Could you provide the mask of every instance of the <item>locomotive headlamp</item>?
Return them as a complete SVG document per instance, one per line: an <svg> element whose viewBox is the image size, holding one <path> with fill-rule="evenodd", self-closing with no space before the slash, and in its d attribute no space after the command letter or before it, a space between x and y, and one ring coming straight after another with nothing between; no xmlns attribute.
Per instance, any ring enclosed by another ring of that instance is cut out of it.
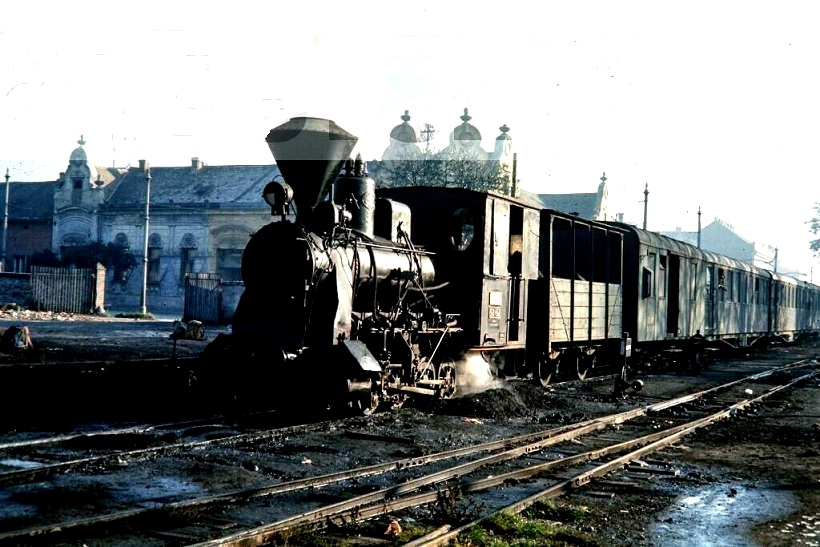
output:
<svg viewBox="0 0 820 547"><path fill-rule="evenodd" d="M288 205L293 200L293 190L290 185L283 181L274 181L268 182L263 191L263 198L271 207L271 215L279 214L284 216Z"/></svg>

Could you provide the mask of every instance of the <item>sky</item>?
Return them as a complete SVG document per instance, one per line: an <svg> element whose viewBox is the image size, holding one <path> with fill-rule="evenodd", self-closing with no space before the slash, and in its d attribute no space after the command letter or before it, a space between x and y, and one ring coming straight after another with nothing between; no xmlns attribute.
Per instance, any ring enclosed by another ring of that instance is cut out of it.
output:
<svg viewBox="0 0 820 547"><path fill-rule="evenodd" d="M264 140L269 130L295 116L329 117L360 139L355 150L367 160L381 158L390 132L406 109L417 129L430 122L439 132L432 146L442 148L467 107L488 151L505 123L514 141L521 187L537 193L593 192L606 172L611 212L623 212L626 221L643 224L644 190L648 184L648 229L696 231L700 207L704 227L717 216L747 239L777 247L779 269L791 268L820 283L820 261L809 252L809 221L820 198L816 157L820 147L820 34L816 28L820 7L815 1L565 2L496 1L330 2L233 1L224 4L143 0L65 2L29 0L4 6L0 29L0 168L15 181L53 181L65 168L81 134L91 164L124 167L145 159L155 166L186 166L194 156L211 165L269 164L274 161Z"/></svg>

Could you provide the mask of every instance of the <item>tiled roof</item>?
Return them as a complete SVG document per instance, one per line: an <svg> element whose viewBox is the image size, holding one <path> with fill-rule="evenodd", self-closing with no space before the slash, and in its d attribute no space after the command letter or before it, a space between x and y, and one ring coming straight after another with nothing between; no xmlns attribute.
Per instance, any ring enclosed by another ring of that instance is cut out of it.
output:
<svg viewBox="0 0 820 547"><path fill-rule="evenodd" d="M54 202L54 193L57 182L13 182L9 181L9 218L16 222L33 221L49 221L53 218ZM5 203L5 192L4 183L0 183L0 211L4 211Z"/></svg>
<svg viewBox="0 0 820 547"><path fill-rule="evenodd" d="M266 184L279 174L278 166L274 165L250 166L203 166L197 170L190 166L184 167L151 167L151 205L176 205L187 206L204 205L206 201L210 204L218 204L222 208L246 208L250 207L269 208L262 198L262 192ZM146 188L146 173L136 168L131 168L111 185L106 203L108 207L121 209L125 208L140 207L144 204Z"/></svg>
<svg viewBox="0 0 820 547"><path fill-rule="evenodd" d="M537 199L542 203L544 207L562 212L568 214L576 215L585 219L596 219L599 213L599 194L595 193L576 193L574 194L536 194Z"/></svg>
<svg viewBox="0 0 820 547"><path fill-rule="evenodd" d="M697 232L676 230L674 231L659 231L660 234L673 239L692 245L697 246Z"/></svg>

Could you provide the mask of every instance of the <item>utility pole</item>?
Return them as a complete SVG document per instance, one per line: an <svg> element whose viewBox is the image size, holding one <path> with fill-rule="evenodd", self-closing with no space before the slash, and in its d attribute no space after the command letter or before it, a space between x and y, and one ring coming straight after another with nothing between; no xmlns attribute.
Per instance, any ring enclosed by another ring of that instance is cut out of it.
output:
<svg viewBox="0 0 820 547"><path fill-rule="evenodd" d="M146 182L146 195L145 210L144 233L143 256L142 288L141 292L140 303L141 315L147 315L147 289L148 267L148 254L149 232L150 220L149 222L150 200L151 176L150 167L147 167L145 176Z"/></svg>
<svg viewBox="0 0 820 547"><path fill-rule="evenodd" d="M644 194L645 197L644 202L644 208L643 229L647 231L647 224L648 202L648 197L649 193L648 188L648 184L647 182L645 187Z"/></svg>
<svg viewBox="0 0 820 547"><path fill-rule="evenodd" d="M511 196L516 198L517 194L517 152L514 152L513 155L512 171L511 180Z"/></svg>
<svg viewBox="0 0 820 547"><path fill-rule="evenodd" d="M698 223L697 244L697 248L700 249L701 247L701 230L702 232L701 225L701 209L699 205L698 214L697 212L698 218Z"/></svg>
<svg viewBox="0 0 820 547"><path fill-rule="evenodd" d="M3 229L2 246L0 249L0 271L6 271L7 234L8 228L9 206L9 184L10 174L7 166L5 177L5 201L4 206Z"/></svg>

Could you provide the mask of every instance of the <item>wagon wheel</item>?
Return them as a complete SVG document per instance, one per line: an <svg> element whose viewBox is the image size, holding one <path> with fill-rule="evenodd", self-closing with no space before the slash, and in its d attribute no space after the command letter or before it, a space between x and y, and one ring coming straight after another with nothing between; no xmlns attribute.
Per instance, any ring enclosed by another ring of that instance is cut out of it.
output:
<svg viewBox="0 0 820 547"><path fill-rule="evenodd" d="M582 354L574 357L576 364L577 376L579 380L584 380L591 369L595 367L597 360L596 356L594 354L588 355Z"/></svg>
<svg viewBox="0 0 820 547"><path fill-rule="evenodd" d="M457 391L457 376L455 364L452 360L448 359L441 364L439 368L438 378L443 382L440 388L439 394L442 399L448 399L454 397Z"/></svg>
<svg viewBox="0 0 820 547"><path fill-rule="evenodd" d="M415 382L417 383L427 381L436 380L436 372L434 364L428 361L426 357L422 357L420 360L415 373Z"/></svg>
<svg viewBox="0 0 820 547"><path fill-rule="evenodd" d="M541 385L545 387L548 386L553 379L558 377L559 373L559 359L553 359L546 355L545 355L538 361L538 379Z"/></svg>

